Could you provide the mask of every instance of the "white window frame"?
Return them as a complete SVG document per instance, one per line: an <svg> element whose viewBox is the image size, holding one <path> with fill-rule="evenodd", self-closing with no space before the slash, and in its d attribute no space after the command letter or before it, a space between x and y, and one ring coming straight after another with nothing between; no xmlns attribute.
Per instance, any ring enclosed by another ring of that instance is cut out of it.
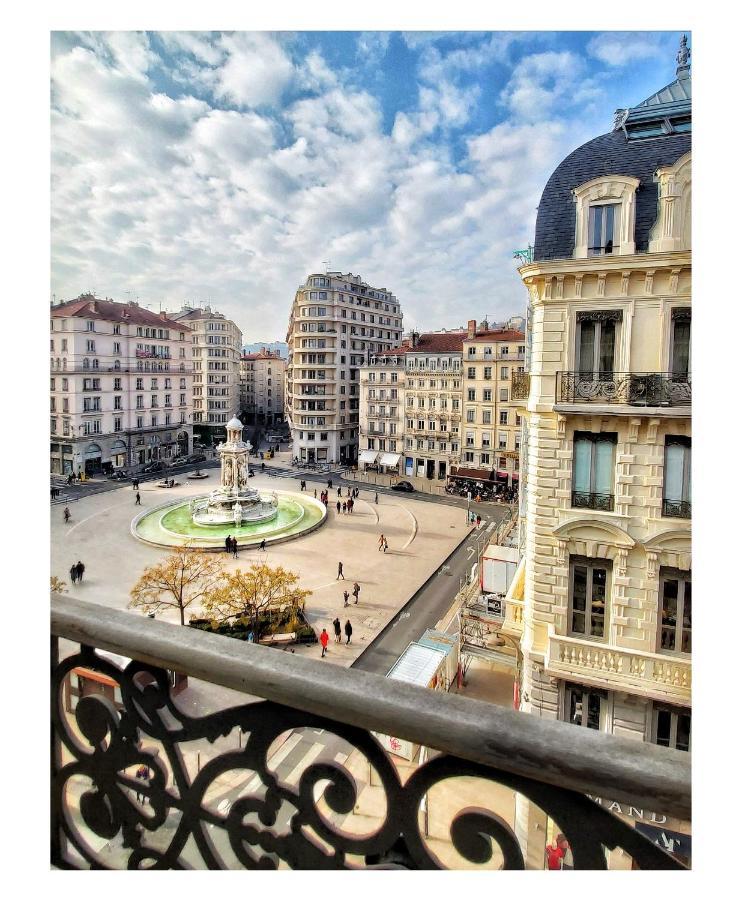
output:
<svg viewBox="0 0 739 900"><path fill-rule="evenodd" d="M635 225L636 191L640 183L639 179L633 177L617 175L610 175L590 180L572 191L574 201L576 205L576 225L574 259L588 259L590 210L592 206L619 204L618 224L618 253L613 255L630 255L636 252L634 235Z"/></svg>

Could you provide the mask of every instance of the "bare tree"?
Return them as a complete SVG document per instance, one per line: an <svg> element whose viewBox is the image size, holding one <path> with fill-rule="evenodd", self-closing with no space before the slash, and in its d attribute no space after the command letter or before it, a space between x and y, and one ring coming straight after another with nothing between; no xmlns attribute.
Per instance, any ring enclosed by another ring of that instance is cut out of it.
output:
<svg viewBox="0 0 739 900"><path fill-rule="evenodd" d="M219 585L223 576L223 565L219 558L213 554L183 546L176 549L160 563L146 568L131 592L129 607L142 609L146 613L156 613L169 607L178 608L180 615L181 624L185 625L185 610L194 603L205 600Z"/></svg>

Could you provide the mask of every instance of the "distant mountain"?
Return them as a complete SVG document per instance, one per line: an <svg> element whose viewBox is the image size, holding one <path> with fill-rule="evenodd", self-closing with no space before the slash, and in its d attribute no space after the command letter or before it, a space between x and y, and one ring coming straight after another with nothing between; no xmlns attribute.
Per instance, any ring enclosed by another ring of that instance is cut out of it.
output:
<svg viewBox="0 0 739 900"><path fill-rule="evenodd" d="M269 350L274 352L278 352L281 357L287 359L288 355L288 347L286 343L277 341L279 342L255 342L243 345L243 353L257 353L263 349Z"/></svg>

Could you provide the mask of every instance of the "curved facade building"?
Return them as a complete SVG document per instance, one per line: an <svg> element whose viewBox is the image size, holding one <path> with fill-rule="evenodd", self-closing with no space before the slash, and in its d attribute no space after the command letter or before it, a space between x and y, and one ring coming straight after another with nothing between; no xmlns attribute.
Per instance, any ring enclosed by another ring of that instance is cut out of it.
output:
<svg viewBox="0 0 739 900"><path fill-rule="evenodd" d="M380 352L399 345L402 337L402 311L395 296L385 288L373 288L357 275L329 272L309 275L296 292L291 310L287 336L288 350L285 389L285 412L291 428L294 455L302 462L353 463L357 460L359 421L359 370L370 354Z"/></svg>

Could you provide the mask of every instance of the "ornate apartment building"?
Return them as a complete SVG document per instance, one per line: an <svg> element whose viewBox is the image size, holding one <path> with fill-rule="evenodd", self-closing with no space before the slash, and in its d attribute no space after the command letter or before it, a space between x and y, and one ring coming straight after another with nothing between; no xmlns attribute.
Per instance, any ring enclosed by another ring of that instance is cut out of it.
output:
<svg viewBox="0 0 739 900"><path fill-rule="evenodd" d="M302 461L353 462L357 459L359 423L359 371L369 354L382 352L400 344L402 335L402 312L396 297L385 288L374 288L352 273L329 272L324 274L311 274L297 290L291 310L287 334L288 352L285 409L291 430L294 454Z"/></svg>
<svg viewBox="0 0 739 900"><path fill-rule="evenodd" d="M573 151L551 175L539 203L533 260L519 269L530 298L531 351L528 372L518 389L525 399L526 488L521 495L521 540L524 569L521 707L533 714L686 751L691 747L691 386L690 361L691 298L691 87L688 52L683 40L676 80L633 108L618 111L614 129Z"/></svg>
<svg viewBox="0 0 739 900"><path fill-rule="evenodd" d="M382 473L397 474L402 470L405 406L405 346L378 354L374 352L360 370L360 410L359 427L360 439L359 464L375 466Z"/></svg>
<svg viewBox="0 0 739 900"><path fill-rule="evenodd" d="M522 420L520 411L512 400L511 385L516 375L524 372L525 356L525 334L521 331L510 329L477 331L476 320L468 322L468 334L462 345L462 383L463 413L460 467L478 470L474 476L489 479L492 473L495 479L504 481L511 486L519 480L519 460Z"/></svg>
<svg viewBox="0 0 739 900"><path fill-rule="evenodd" d="M190 329L165 314L157 314L132 303L120 303L88 294L51 307L50 368L51 442L50 471L57 474L109 472L190 453L192 448L192 338Z"/></svg>
<svg viewBox="0 0 739 900"><path fill-rule="evenodd" d="M286 360L275 351L269 351L263 348L260 352L243 354L240 361L240 381L242 421L246 423L272 425L284 420L284 395Z"/></svg>
<svg viewBox="0 0 739 900"><path fill-rule="evenodd" d="M169 314L173 319L187 325L192 331L193 350L193 421L195 437L210 443L214 440L225 439L225 424L240 412L240 363L242 340L242 333L236 324L208 306L197 308L185 306L181 311Z"/></svg>

